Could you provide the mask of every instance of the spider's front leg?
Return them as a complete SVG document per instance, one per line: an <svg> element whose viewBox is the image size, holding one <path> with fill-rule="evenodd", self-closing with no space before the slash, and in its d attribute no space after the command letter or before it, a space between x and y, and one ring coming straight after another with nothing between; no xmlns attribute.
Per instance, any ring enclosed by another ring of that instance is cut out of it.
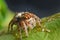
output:
<svg viewBox="0 0 60 40"><path fill-rule="evenodd" d="M12 20L11 20L8 26L8 32L12 31L11 32L13 31L13 24L14 24Z"/></svg>
<svg viewBox="0 0 60 40"><path fill-rule="evenodd" d="M28 34L27 26L24 21L22 21L23 25L23 28L26 34L26 37L30 36Z"/></svg>
<svg viewBox="0 0 60 40"><path fill-rule="evenodd" d="M21 40L22 40L22 36L21 32L22 28L20 27L19 23L17 24L18 28L17 26L18 32L18 37L19 35L18 39Z"/></svg>

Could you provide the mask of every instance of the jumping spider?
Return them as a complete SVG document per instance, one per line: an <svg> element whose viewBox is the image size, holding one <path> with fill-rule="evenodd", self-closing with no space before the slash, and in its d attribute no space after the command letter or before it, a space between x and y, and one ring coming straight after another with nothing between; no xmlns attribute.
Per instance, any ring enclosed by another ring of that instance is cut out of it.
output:
<svg viewBox="0 0 60 40"><path fill-rule="evenodd" d="M25 32L27 37L28 37L28 29L27 31L28 27L30 29L34 29L32 28L36 27L36 23L38 23L38 24L42 30L42 31L46 31L51 32L49 30L44 28L44 27L41 26L41 19L37 16L34 14L30 12L19 12L21 13L17 13L10 22L8 28L8 32L11 28L11 31L13 31L13 26L14 24L17 25L17 29L21 36L21 30L22 28Z"/></svg>

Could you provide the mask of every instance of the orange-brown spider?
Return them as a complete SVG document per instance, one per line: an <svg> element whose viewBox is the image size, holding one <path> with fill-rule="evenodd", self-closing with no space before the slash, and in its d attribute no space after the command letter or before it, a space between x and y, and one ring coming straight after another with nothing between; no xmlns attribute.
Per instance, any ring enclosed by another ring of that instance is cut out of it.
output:
<svg viewBox="0 0 60 40"><path fill-rule="evenodd" d="M49 30L44 29L41 25L41 19L37 16L35 14L28 12L19 12L21 13L17 13L10 22L8 28L8 32L11 28L11 31L13 31L13 25L16 24L18 26L17 29L21 36L21 30L22 28L25 32L27 37L28 37L28 30L26 29L30 28L28 29L33 29L36 25L37 22L38 24L42 29L42 31L48 31L49 33Z"/></svg>

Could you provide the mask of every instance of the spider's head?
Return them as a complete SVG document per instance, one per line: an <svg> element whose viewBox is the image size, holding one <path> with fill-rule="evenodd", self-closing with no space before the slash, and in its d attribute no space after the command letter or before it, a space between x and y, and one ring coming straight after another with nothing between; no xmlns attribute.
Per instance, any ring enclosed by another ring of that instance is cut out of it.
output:
<svg viewBox="0 0 60 40"><path fill-rule="evenodd" d="M31 17L30 13L28 12L20 12L15 15L15 19L17 19L17 21L28 19L32 18Z"/></svg>
<svg viewBox="0 0 60 40"><path fill-rule="evenodd" d="M21 13L16 13L14 21L15 20L18 22L23 19L25 19L25 17L21 15L25 14L23 13L25 12L19 12Z"/></svg>
<svg viewBox="0 0 60 40"><path fill-rule="evenodd" d="M17 18L17 17L21 18L23 16L21 15L25 13L23 12L19 12L21 13L17 13L15 17Z"/></svg>

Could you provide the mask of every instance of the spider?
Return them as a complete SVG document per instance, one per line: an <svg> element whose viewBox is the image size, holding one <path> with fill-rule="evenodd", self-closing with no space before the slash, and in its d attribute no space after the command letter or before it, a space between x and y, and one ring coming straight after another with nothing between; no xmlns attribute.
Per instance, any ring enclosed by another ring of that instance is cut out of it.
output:
<svg viewBox="0 0 60 40"><path fill-rule="evenodd" d="M28 27L30 30L33 29L34 27L36 27L36 23L38 23L38 24L42 28L42 31L48 31L49 32L49 30L45 29L41 26L41 19L38 16L30 12L19 12L19 13L15 14L15 16L13 18L10 22L8 27L8 32L10 30L12 32L13 31L13 25L17 25L17 29L21 36L21 29L23 29L25 31L26 37L30 36L28 35ZM10 29L11 29L11 30ZM22 36L21 37L22 37Z"/></svg>

